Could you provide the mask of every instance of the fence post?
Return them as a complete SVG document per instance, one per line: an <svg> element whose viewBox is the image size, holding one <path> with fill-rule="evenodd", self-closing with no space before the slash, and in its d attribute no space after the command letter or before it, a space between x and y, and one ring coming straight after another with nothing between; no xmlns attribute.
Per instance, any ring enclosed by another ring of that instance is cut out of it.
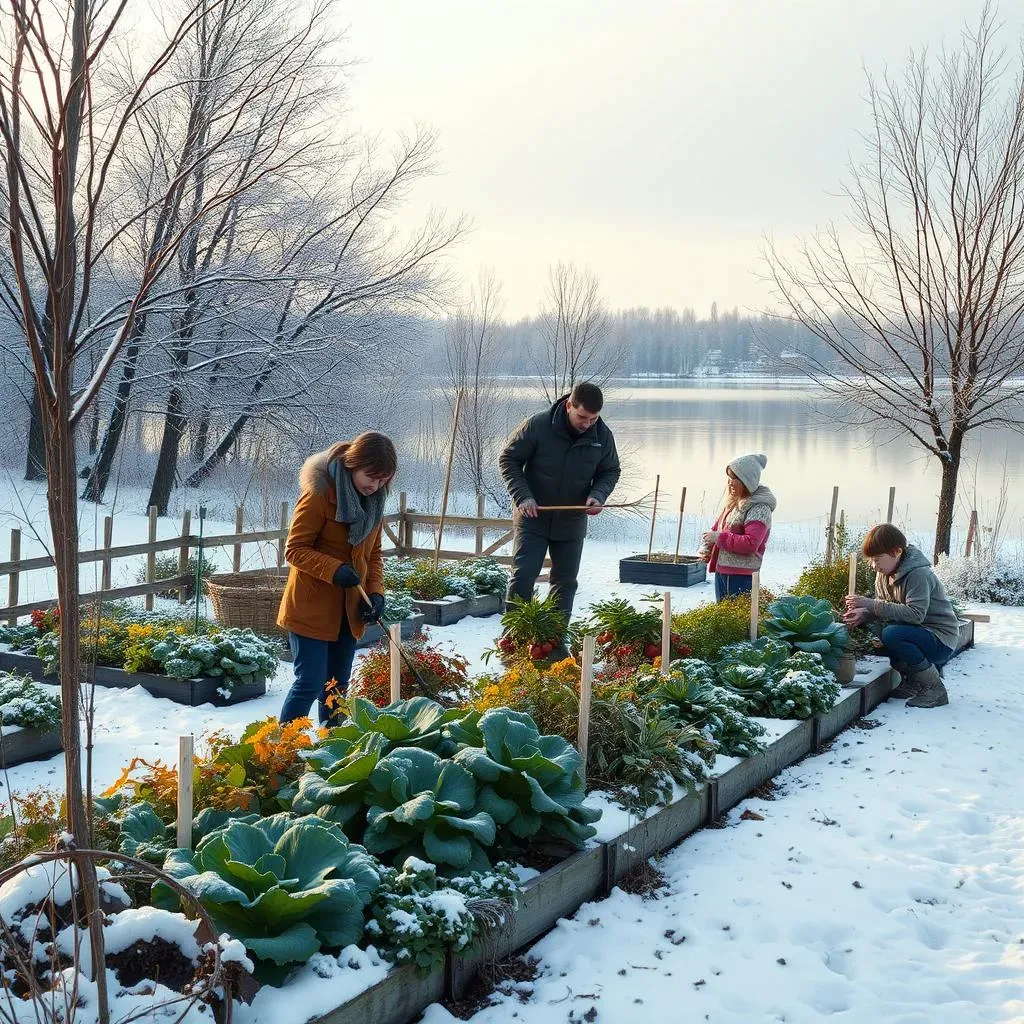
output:
<svg viewBox="0 0 1024 1024"><path fill-rule="evenodd" d="M833 558L835 535L836 516L838 505L839 488L837 484L833 489L830 512L828 522L826 552L826 564L831 565Z"/></svg>
<svg viewBox="0 0 1024 1024"><path fill-rule="evenodd" d="M183 514L182 535L182 545L179 549L178 570L178 575L182 577L188 575L188 562L190 550L188 538L190 537L191 523L191 509L185 509ZM179 605L185 605L188 600L188 585L183 584L179 589Z"/></svg>
<svg viewBox="0 0 1024 1024"><path fill-rule="evenodd" d="M112 566L110 557L105 557L102 561L101 586L101 591L106 592L111 589L111 574ZM113 520L111 516L104 517L103 532L103 549L108 552L112 547L112 542Z"/></svg>
<svg viewBox="0 0 1024 1024"><path fill-rule="evenodd" d="M155 544L157 537L158 511L157 506L153 505L149 507L149 533L148 537L150 544ZM151 584L156 580L156 551L150 551L147 555L146 582ZM154 593L146 593L145 598L145 607L147 611L152 611L154 607Z"/></svg>
<svg viewBox="0 0 1024 1024"><path fill-rule="evenodd" d="M759 629L759 613L760 591L759 572L755 571L752 575L751 598L750 635L750 641L757 641Z"/></svg>
<svg viewBox="0 0 1024 1024"><path fill-rule="evenodd" d="M236 574L240 572L241 568L242 544L238 541L233 547L232 571ZM241 534L244 528L244 510L242 506L236 507L235 520L235 534Z"/></svg>
<svg viewBox="0 0 1024 1024"><path fill-rule="evenodd" d="M281 512L280 529L286 533L289 529L290 511L289 504L286 500L281 502ZM281 537L278 542L277 553L277 568L280 570L284 565L285 559L286 537Z"/></svg>
<svg viewBox="0 0 1024 1024"><path fill-rule="evenodd" d="M970 557L976 543L976 537L978 526L978 514L976 510L972 510L970 518L965 549L965 557Z"/></svg>
<svg viewBox="0 0 1024 1024"><path fill-rule="evenodd" d="M399 549L399 555L404 555L411 546L410 530L409 530L406 518L407 514L407 496L406 492L402 491L399 496L399 520L398 527Z"/></svg>
<svg viewBox="0 0 1024 1024"><path fill-rule="evenodd" d="M390 691L391 703L395 703L401 700L401 659L400 655L401 635L401 623L394 623L389 627L390 635Z"/></svg>
<svg viewBox="0 0 1024 1024"><path fill-rule="evenodd" d="M482 553L484 546L484 530L482 526L477 526L475 533L475 552L478 556ZM477 517L482 520L485 516L485 497L483 493L477 495Z"/></svg>
<svg viewBox="0 0 1024 1024"><path fill-rule="evenodd" d="M886 522L891 524L893 520L896 490L895 486L890 486L889 493L888 506Z"/></svg>
<svg viewBox="0 0 1024 1024"><path fill-rule="evenodd" d="M16 568L9 576L9 591L8 606L13 607L19 603L19 588L20 582L19 573ZM12 529L10 536L10 561L16 562L21 560L21 529ZM9 625L13 626L17 624L17 615L8 619Z"/></svg>
<svg viewBox="0 0 1024 1024"><path fill-rule="evenodd" d="M178 786L177 793L177 844L179 848L192 849L193 792L194 740L193 735L181 735L179 740Z"/></svg>
<svg viewBox="0 0 1024 1024"><path fill-rule="evenodd" d="M661 669L661 675L668 676L671 658L671 595L670 591L664 591L663 598Z"/></svg>
<svg viewBox="0 0 1024 1024"><path fill-rule="evenodd" d="M595 636L587 633L583 638L577 746L582 759L581 776L585 783L589 740L589 722L592 696L593 666L595 655Z"/></svg>

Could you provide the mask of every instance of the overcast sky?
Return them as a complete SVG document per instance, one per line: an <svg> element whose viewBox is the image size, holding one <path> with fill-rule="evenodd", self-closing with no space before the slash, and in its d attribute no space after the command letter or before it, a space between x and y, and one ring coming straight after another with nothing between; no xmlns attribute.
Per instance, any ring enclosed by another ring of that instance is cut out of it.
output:
<svg viewBox="0 0 1024 1024"><path fill-rule="evenodd" d="M758 274L760 243L766 232L786 240L843 215L836 196L846 161L866 123L864 71L901 67L910 48L956 41L964 24L978 20L979 0L352 0L343 6L351 55L364 62L354 72L349 99L356 122L370 130L392 132L425 122L440 133L440 175L418 188L402 217L418 220L431 205L471 215L476 228L454 257L458 272L473 280L480 265L492 265L503 284L509 316L534 314L541 300L548 266L562 258L589 266L599 277L608 306L692 306L703 316L715 300L721 308L760 309L771 300ZM1015 48L1024 21L1024 3L1002 4L1006 43Z"/></svg>

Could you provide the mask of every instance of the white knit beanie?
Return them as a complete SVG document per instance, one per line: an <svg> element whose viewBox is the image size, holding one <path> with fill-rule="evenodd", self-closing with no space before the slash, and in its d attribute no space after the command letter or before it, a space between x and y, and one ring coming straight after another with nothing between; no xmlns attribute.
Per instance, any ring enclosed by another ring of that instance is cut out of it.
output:
<svg viewBox="0 0 1024 1024"><path fill-rule="evenodd" d="M767 457L763 454L749 454L737 458L730 463L728 467L746 488L751 495L759 486L762 469L767 466Z"/></svg>

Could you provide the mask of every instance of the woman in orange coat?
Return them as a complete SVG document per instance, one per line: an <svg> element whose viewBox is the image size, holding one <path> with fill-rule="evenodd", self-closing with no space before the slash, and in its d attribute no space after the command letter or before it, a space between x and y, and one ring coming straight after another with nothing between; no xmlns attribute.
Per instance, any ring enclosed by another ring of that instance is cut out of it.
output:
<svg viewBox="0 0 1024 1024"><path fill-rule="evenodd" d="M397 455L391 439L377 432L363 432L351 442L342 442L307 459L299 475L300 493L291 521L284 555L291 567L276 623L288 633L296 674L279 716L282 724L308 715L313 701L318 700L320 724L328 723L332 715L325 703L327 683L335 679L340 693L347 691L356 645L367 623L378 620L384 608L383 566L381 556L381 524L389 485L397 470ZM358 593L360 584L371 600L369 606Z"/></svg>

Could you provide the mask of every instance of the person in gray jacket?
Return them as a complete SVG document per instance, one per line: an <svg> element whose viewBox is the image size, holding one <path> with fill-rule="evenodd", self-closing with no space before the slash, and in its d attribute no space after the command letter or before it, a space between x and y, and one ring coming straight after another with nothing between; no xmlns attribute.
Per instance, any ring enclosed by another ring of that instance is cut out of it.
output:
<svg viewBox="0 0 1024 1024"><path fill-rule="evenodd" d="M958 617L930 561L916 546L908 544L905 535L890 523L874 526L865 537L861 550L876 571L875 598L847 596L845 621L850 627L874 620L882 624L881 639L903 681L891 696L909 697L907 707L931 708L948 704L948 696L939 670L953 655L960 639Z"/></svg>
<svg viewBox="0 0 1024 1024"><path fill-rule="evenodd" d="M578 383L570 394L562 396L550 408L526 419L511 435L499 458L499 467L515 509L513 564L507 600L531 598L546 555L551 558L550 591L568 620L573 607L588 515L599 514L620 477L620 466L613 435L601 417L603 393L594 383ZM543 511L538 506L580 506L579 511Z"/></svg>

